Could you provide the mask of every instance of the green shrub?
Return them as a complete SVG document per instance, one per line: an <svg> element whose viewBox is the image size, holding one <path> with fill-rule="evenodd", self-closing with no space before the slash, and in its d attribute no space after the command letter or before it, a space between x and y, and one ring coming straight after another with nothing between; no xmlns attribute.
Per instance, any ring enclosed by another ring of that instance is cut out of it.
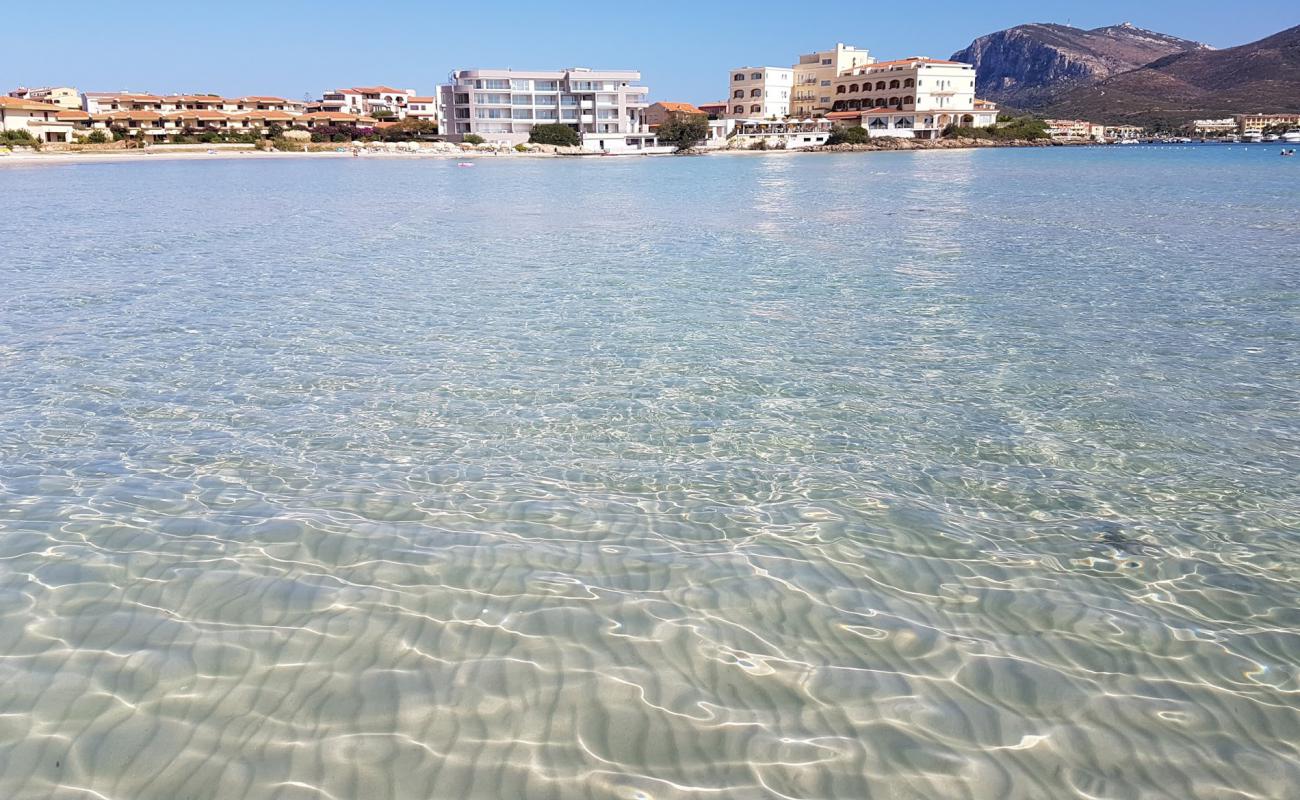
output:
<svg viewBox="0 0 1300 800"><path fill-rule="evenodd" d="M769 149L769 147L766 139L758 139L750 144L748 150L765 151Z"/></svg>
<svg viewBox="0 0 1300 800"><path fill-rule="evenodd" d="M438 127L434 121L409 118L393 124L376 130L376 135L380 140L392 142L423 140L432 140L438 133Z"/></svg>
<svg viewBox="0 0 1300 800"><path fill-rule="evenodd" d="M476 134L471 133L463 136L462 141L467 144L474 145L478 145L482 144L486 141L483 137Z"/></svg>
<svg viewBox="0 0 1300 800"><path fill-rule="evenodd" d="M693 114L689 115L673 114L668 119L658 126L656 133L660 143L674 146L680 151L689 150L707 139L709 131L708 118L702 114Z"/></svg>
<svg viewBox="0 0 1300 800"><path fill-rule="evenodd" d="M515 145L514 149L518 152L528 152L529 150L526 144L520 143Z"/></svg>
<svg viewBox="0 0 1300 800"><path fill-rule="evenodd" d="M851 144L864 144L869 143L870 139L869 132L860 125L846 128L838 127L834 129L828 138L826 144L830 145Z"/></svg>
<svg viewBox="0 0 1300 800"><path fill-rule="evenodd" d="M22 146L31 147L38 150L40 149L40 141L36 138L28 131L24 129L0 131L0 146L6 145L13 146Z"/></svg>
<svg viewBox="0 0 1300 800"><path fill-rule="evenodd" d="M943 137L954 137L997 140L1001 141L1022 140L1032 141L1050 138L1044 121L1028 117L1002 121L992 126L979 128L953 125L946 127L943 132Z"/></svg>
<svg viewBox="0 0 1300 800"><path fill-rule="evenodd" d="M561 123L552 123L532 127L530 135L530 143L569 147L581 146L581 138L576 130L568 125Z"/></svg>

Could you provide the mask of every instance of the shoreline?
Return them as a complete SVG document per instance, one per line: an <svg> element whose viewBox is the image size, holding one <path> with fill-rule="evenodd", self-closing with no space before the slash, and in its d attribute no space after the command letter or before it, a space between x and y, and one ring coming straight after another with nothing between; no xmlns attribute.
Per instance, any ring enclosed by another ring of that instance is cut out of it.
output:
<svg viewBox="0 0 1300 800"><path fill-rule="evenodd" d="M965 139L928 141L900 139L886 144L825 145L809 148L756 150L736 148L697 149L679 153L638 153L616 154L557 152L519 152L512 150L468 150L449 152L443 150L391 151L383 149L363 150L357 156L351 150L278 151L274 152L252 149L194 149L176 150L147 148L138 150L30 152L18 152L0 155L0 168L6 165L17 166L102 163L127 163L143 161L311 159L329 159L376 158L390 160L497 160L677 157L690 157L724 155L777 155L936 151L1005 148L1028 148L1033 149L1077 146L1070 144L1043 142L976 140Z"/></svg>

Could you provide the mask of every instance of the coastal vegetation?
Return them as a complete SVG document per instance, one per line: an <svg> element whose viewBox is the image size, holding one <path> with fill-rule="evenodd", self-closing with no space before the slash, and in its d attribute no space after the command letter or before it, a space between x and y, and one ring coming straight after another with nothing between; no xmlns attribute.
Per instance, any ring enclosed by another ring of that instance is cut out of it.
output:
<svg viewBox="0 0 1300 800"><path fill-rule="evenodd" d="M657 127L658 140L661 144L675 146L679 152L692 149L707 140L709 129L707 116L700 114L680 115L675 113Z"/></svg>
<svg viewBox="0 0 1300 800"><path fill-rule="evenodd" d="M856 144L865 144L869 143L870 137L868 131L860 125L846 128L837 128L832 131L826 142L827 145Z"/></svg>
<svg viewBox="0 0 1300 800"><path fill-rule="evenodd" d="M1013 118L1002 115L996 124L988 127L972 127L949 125L943 132L943 137L951 137L1008 141L1018 140L1027 141L1045 140L1050 138L1046 124L1043 120L1030 117Z"/></svg>
<svg viewBox="0 0 1300 800"><path fill-rule="evenodd" d="M16 130L10 130L0 131L0 146L24 146L39 150L40 146L39 140L34 137L27 130L20 129Z"/></svg>
<svg viewBox="0 0 1300 800"><path fill-rule="evenodd" d="M575 147L581 145L581 137L571 126L561 123L551 123L553 124L537 125L532 128L529 141L533 143L566 147Z"/></svg>
<svg viewBox="0 0 1300 800"><path fill-rule="evenodd" d="M432 140L439 133L437 124L431 121L413 118L409 118L375 130L376 139L387 142L399 142L423 140Z"/></svg>
<svg viewBox="0 0 1300 800"><path fill-rule="evenodd" d="M484 144L486 140L481 136L471 133L462 137L462 141L467 144L476 145Z"/></svg>

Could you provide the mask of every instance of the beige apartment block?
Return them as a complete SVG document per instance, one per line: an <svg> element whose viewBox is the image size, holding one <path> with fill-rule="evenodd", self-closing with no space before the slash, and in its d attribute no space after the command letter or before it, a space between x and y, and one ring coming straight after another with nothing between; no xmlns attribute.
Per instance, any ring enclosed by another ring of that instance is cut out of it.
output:
<svg viewBox="0 0 1300 800"><path fill-rule="evenodd" d="M791 102L791 115L802 118L823 116L832 109L834 79L858 67L875 63L868 50L837 43L833 49L801 55L797 64L792 67L794 77Z"/></svg>

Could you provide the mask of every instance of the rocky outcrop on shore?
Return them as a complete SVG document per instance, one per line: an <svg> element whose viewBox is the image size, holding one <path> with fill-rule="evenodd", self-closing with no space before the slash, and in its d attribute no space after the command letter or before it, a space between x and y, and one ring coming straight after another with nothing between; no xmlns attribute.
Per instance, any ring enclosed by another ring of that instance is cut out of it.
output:
<svg viewBox="0 0 1300 800"><path fill-rule="evenodd" d="M862 152L959 149L998 147L1041 147L1052 146L1049 141L1008 140L956 137L933 140L923 140L888 137L882 137L863 144L848 144L824 145L810 149L811 152Z"/></svg>

